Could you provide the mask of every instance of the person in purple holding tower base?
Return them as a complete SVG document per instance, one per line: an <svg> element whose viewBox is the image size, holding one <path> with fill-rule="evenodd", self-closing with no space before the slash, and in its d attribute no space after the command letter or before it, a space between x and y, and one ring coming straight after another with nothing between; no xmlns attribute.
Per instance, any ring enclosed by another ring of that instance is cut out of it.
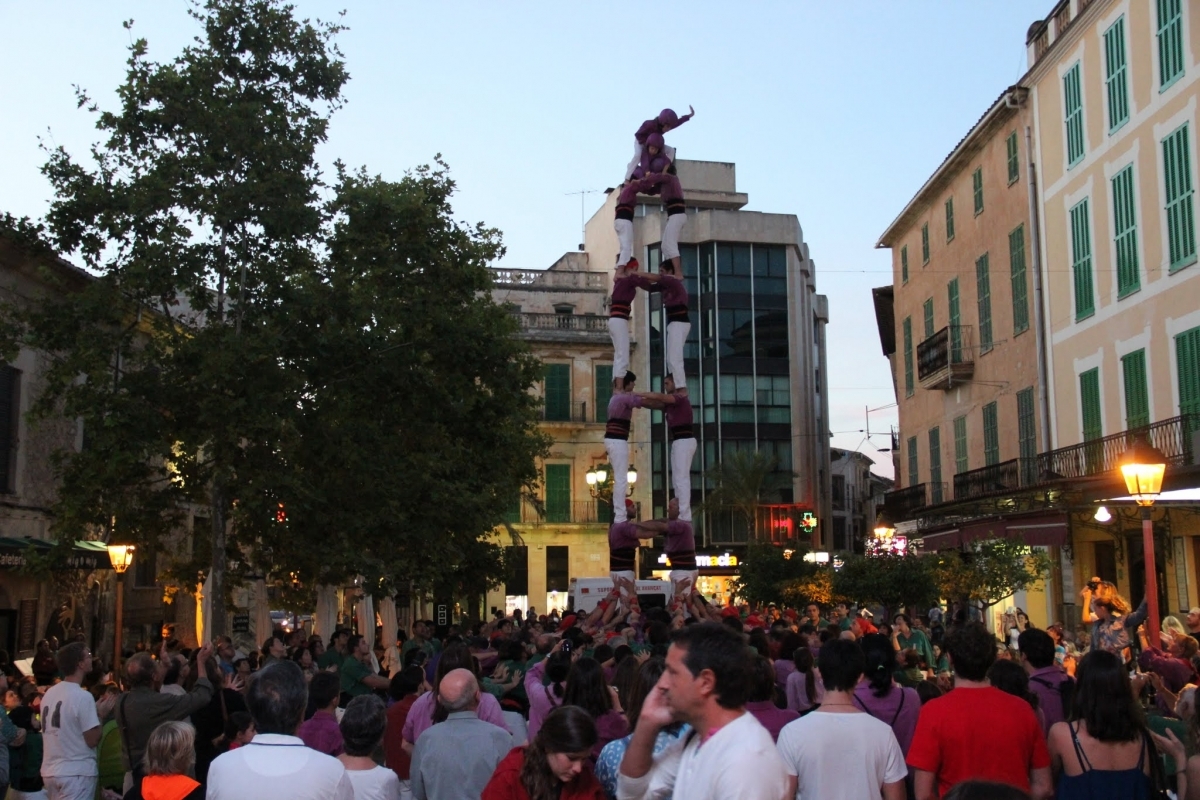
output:
<svg viewBox="0 0 1200 800"><path fill-rule="evenodd" d="M615 274L612 292L608 325L614 350L613 363L613 394L621 392L622 377L628 371L630 363L629 355L630 343L629 322L631 307L638 288L648 289L658 280L658 275L650 276L638 273L638 262L631 257L624 266L618 266Z"/></svg>
<svg viewBox="0 0 1200 800"><path fill-rule="evenodd" d="M692 522L691 504L691 467L697 447L693 429L693 410L685 388L678 388L672 376L668 374L663 379L664 393L641 393L643 406L653 409L664 409L671 440L670 462L671 466L671 480L679 510L679 519L686 522Z"/></svg>
<svg viewBox="0 0 1200 800"><path fill-rule="evenodd" d="M613 472L613 491L612 504L614 515L614 522L626 522L626 502L628 491L628 481L629 453L628 438L631 426L632 409L644 406L642 396L633 393L636 377L632 372L626 371L623 375L620 388L614 387L615 391L608 404L606 431L604 441L609 462Z"/></svg>
<svg viewBox="0 0 1200 800"><path fill-rule="evenodd" d="M635 134L635 147L634 156L627 168L625 175L626 182L633 177L640 164L644 172L647 166L641 163L645 158L646 148L649 138L653 133L661 136L685 123L694 116L694 109L689 105L689 113L680 118L675 111L668 108L662 110L658 116L643 122ZM663 152L670 161L674 161L674 148L663 146Z"/></svg>
<svg viewBox="0 0 1200 800"><path fill-rule="evenodd" d="M636 553L641 544L642 530L636 520L636 504L626 498L622 507L622 520L611 523L608 534L610 561L610 575L616 588L620 593L622 613L637 609L637 601L635 577Z"/></svg>
<svg viewBox="0 0 1200 800"><path fill-rule="evenodd" d="M666 520L648 520L637 524L642 530L665 536L664 551L670 562L671 570L669 575L673 588L674 603L683 602L694 589L698 573L696 561L695 540L691 522L679 519L679 504L677 499L672 499L668 506L668 515Z"/></svg>

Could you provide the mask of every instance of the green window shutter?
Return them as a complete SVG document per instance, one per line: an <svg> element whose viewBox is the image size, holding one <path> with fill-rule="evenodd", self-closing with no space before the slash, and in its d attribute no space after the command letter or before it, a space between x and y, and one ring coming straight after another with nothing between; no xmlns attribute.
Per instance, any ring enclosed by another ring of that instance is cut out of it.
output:
<svg viewBox="0 0 1200 800"><path fill-rule="evenodd" d="M955 469L957 475L968 471L969 467L968 447L966 425L966 416L961 416L954 419L953 423L955 454Z"/></svg>
<svg viewBox="0 0 1200 800"><path fill-rule="evenodd" d="M1099 387L1099 368L1094 368L1081 374L1079 378L1081 407L1083 422L1083 441L1090 441L1102 437L1102 422Z"/></svg>
<svg viewBox="0 0 1200 800"><path fill-rule="evenodd" d="M1037 448L1036 435L1036 422L1034 404L1033 388L1030 387L1017 392L1018 420L1018 433L1021 479L1023 484L1028 484L1034 482L1037 473L1036 464Z"/></svg>
<svg viewBox="0 0 1200 800"><path fill-rule="evenodd" d="M1013 311L1013 318L1014 336L1029 329L1029 315L1026 270L1024 235L1023 225L1018 227L1009 234L1010 269Z"/></svg>
<svg viewBox="0 0 1200 800"><path fill-rule="evenodd" d="M1133 165L1129 165L1112 178L1111 186L1113 203L1114 237L1117 264L1118 298L1122 298L1140 289L1139 267L1137 253L1137 236L1135 214Z"/></svg>
<svg viewBox="0 0 1200 800"><path fill-rule="evenodd" d="M1126 59L1124 29L1124 17L1120 17L1104 34L1105 64L1105 78L1108 112L1108 126L1110 133L1123 125L1129 118Z"/></svg>
<svg viewBox="0 0 1200 800"><path fill-rule="evenodd" d="M929 432L930 472L931 494L931 503L936 504L943 502L943 488L941 474L940 427L934 427Z"/></svg>
<svg viewBox="0 0 1200 800"><path fill-rule="evenodd" d="M570 421L570 365L564 364L545 364L544 418L548 421Z"/></svg>
<svg viewBox="0 0 1200 800"><path fill-rule="evenodd" d="M907 443L908 449L908 474L909 478L908 483L909 486L914 486L920 483L919 479L918 466L917 436L908 437Z"/></svg>
<svg viewBox="0 0 1200 800"><path fill-rule="evenodd" d="M983 184L982 168L977 168L974 172L972 177L973 185L974 211L975 216L982 213L984 209Z"/></svg>
<svg viewBox="0 0 1200 800"><path fill-rule="evenodd" d="M1072 252L1072 267L1076 322L1094 314L1094 292L1092 270L1090 227L1088 216L1088 201L1086 198L1070 210L1070 217Z"/></svg>
<svg viewBox="0 0 1200 800"><path fill-rule="evenodd" d="M1019 179L1019 156L1017 132L1013 131L1008 137L1006 141L1008 182L1010 186Z"/></svg>
<svg viewBox="0 0 1200 800"><path fill-rule="evenodd" d="M1175 336L1176 358L1178 373L1179 405L1180 414L1200 415L1200 326ZM1191 430L1195 431L1200 420L1195 419L1191 420Z"/></svg>
<svg viewBox="0 0 1200 800"><path fill-rule="evenodd" d="M962 334L959 295L959 288L958 277L948 283L948 319L951 347L951 363L962 363Z"/></svg>
<svg viewBox="0 0 1200 800"><path fill-rule="evenodd" d="M607 418L607 408L612 395L612 365L596 365L594 369L595 401L594 418L596 422L605 422Z"/></svg>
<svg viewBox="0 0 1200 800"><path fill-rule="evenodd" d="M1160 81L1160 91L1164 90L1184 73L1184 62L1182 15L1182 0L1157 0L1158 29L1157 34L1159 57Z"/></svg>
<svg viewBox="0 0 1200 800"><path fill-rule="evenodd" d="M1126 429L1132 429L1146 426L1150 423L1145 356L1144 348L1127 354L1121 358L1126 415Z"/></svg>
<svg viewBox="0 0 1200 800"><path fill-rule="evenodd" d="M924 325L924 338L927 339L933 335L935 331L934 322L934 314L933 299L929 298L923 303Z"/></svg>
<svg viewBox="0 0 1200 800"><path fill-rule="evenodd" d="M949 197L945 203L946 231L946 238L947 242L953 240L955 234L954 227L954 218L953 197Z"/></svg>
<svg viewBox="0 0 1200 800"><path fill-rule="evenodd" d="M994 401L985 405L982 410L984 438L984 454L985 466L991 466L999 463L999 443L997 402Z"/></svg>
<svg viewBox="0 0 1200 800"><path fill-rule="evenodd" d="M922 227L921 233L922 243L922 253L923 265L928 264L930 259L930 251L929 236L928 223L925 223Z"/></svg>
<svg viewBox="0 0 1200 800"><path fill-rule="evenodd" d="M546 497L545 501L546 521L551 522L571 522L571 504L570 465L546 464L545 471Z"/></svg>
<svg viewBox="0 0 1200 800"><path fill-rule="evenodd" d="M990 292L989 257L986 252L976 262L977 297L979 328L979 344L981 353L989 352L993 346L993 337L991 313Z"/></svg>
<svg viewBox="0 0 1200 800"><path fill-rule="evenodd" d="M911 317L906 317L902 322L904 355L905 385L906 398L914 395L914 369L912 324Z"/></svg>
<svg viewBox="0 0 1200 800"><path fill-rule="evenodd" d="M901 267L902 283L908 283L908 256L907 245L901 247Z"/></svg>
<svg viewBox="0 0 1200 800"><path fill-rule="evenodd" d="M1196 244L1193 199L1193 188L1190 169L1190 154L1188 144L1188 126L1186 123L1162 141L1170 268L1173 272L1196 260Z"/></svg>
<svg viewBox="0 0 1200 800"><path fill-rule="evenodd" d="M1064 98L1067 160L1069 167L1081 160L1085 154L1083 115L1083 105L1080 81L1080 66L1077 62L1063 77L1063 94Z"/></svg>
<svg viewBox="0 0 1200 800"><path fill-rule="evenodd" d="M504 513L503 521L514 524L521 522L521 514L522 498L520 492L512 496L508 507Z"/></svg>

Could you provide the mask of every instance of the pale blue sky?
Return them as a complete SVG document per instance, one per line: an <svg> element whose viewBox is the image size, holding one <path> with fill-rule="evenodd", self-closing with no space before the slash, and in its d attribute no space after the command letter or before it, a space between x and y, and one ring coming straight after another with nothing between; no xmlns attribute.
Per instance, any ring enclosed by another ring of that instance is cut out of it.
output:
<svg viewBox="0 0 1200 800"><path fill-rule="evenodd" d="M879 235L994 98L1025 71L1025 30L1051 10L1052 0L742 2L385 2L296 0L299 14L330 20L344 7L349 29L338 38L352 77L323 155L394 178L442 152L459 186L454 212L465 221L482 221L502 229L508 249L504 266L542 269L579 242L580 200L569 192L614 186L620 179L636 126L663 107L696 108L696 118L669 138L681 158L735 162L752 210L797 214L816 263L818 291L830 296L829 380L835 446L860 447L865 409L895 402L876 332L869 288L891 282L889 253L873 249ZM197 32L182 0L0 0L0 211L40 217L48 206L49 188L39 171L38 135L81 155L96 136L89 115L76 109L71 84L82 84L103 106L112 107L131 36L120 21L135 19L134 35L149 39L151 56L167 61ZM892 408L871 415L871 429L886 431L897 415ZM890 457L862 444L881 474L891 475ZM588 217L601 204L602 194L584 200Z"/></svg>

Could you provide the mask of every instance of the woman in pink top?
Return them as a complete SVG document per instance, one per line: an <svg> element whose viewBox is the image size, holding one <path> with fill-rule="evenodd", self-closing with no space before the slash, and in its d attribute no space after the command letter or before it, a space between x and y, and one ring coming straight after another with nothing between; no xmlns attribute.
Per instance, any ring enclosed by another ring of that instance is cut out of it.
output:
<svg viewBox="0 0 1200 800"><path fill-rule="evenodd" d="M563 703L564 687L570 668L572 658L570 654L561 652L562 640L560 640L551 651L547 658L539 662L527 671L524 680L524 685L529 703L528 734L530 741L534 739L545 718L550 712ZM542 683L544 676L549 678L549 684Z"/></svg>
<svg viewBox="0 0 1200 800"><path fill-rule="evenodd" d="M814 668L814 660L811 650L806 647L800 647L794 651L793 657L795 669L787 678L786 687L787 708L802 715L819 706L823 699L824 689L819 677Z"/></svg>
<svg viewBox="0 0 1200 800"><path fill-rule="evenodd" d="M601 666L594 658L581 658L572 666L567 679L563 704L581 707L595 720L598 737L592 751L593 762L608 742L624 737L630 732L629 725L615 690L606 683Z"/></svg>
<svg viewBox="0 0 1200 800"><path fill-rule="evenodd" d="M407 716L402 733L404 750L411 753L420 734L435 724L446 719L447 713L437 701L438 688L443 677L452 670L461 668L470 670L479 678L477 663L465 644L453 644L444 649L438 663L433 690L419 697L413 704ZM489 693L483 692L477 711L478 718L508 731L497 699Z"/></svg>

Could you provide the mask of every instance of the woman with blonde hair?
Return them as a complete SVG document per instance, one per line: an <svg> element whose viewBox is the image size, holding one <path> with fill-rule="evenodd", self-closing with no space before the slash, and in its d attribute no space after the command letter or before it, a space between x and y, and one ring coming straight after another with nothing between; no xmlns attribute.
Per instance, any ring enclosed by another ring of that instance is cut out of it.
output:
<svg viewBox="0 0 1200 800"><path fill-rule="evenodd" d="M1091 651L1102 650L1124 656L1138 627L1146 620L1148 612L1145 598L1135 611L1130 612L1130 604L1117 590L1116 586L1110 582L1093 579L1084 591L1084 598L1088 603L1088 609L1085 613L1084 622L1092 622Z"/></svg>
<svg viewBox="0 0 1200 800"><path fill-rule="evenodd" d="M189 722L169 721L157 726L149 737L144 756L145 774L140 786L135 785L123 800L204 800L204 787L190 776L195 763L195 730Z"/></svg>

